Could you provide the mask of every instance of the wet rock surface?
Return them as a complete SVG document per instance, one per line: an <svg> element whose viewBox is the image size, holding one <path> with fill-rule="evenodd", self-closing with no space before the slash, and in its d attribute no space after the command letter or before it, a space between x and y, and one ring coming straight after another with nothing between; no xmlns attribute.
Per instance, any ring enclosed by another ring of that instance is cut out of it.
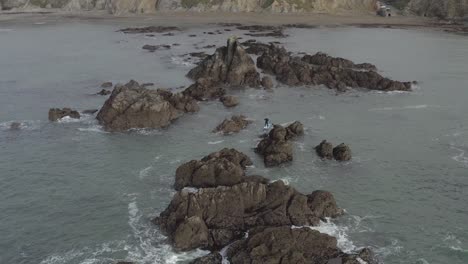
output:
<svg viewBox="0 0 468 264"><path fill-rule="evenodd" d="M288 36L284 34L283 29L282 27L273 26L259 25L243 25L241 26L237 26L237 29L249 31L248 33L245 33L245 35L256 37L271 37L284 38Z"/></svg>
<svg viewBox="0 0 468 264"><path fill-rule="evenodd" d="M128 34L137 34L146 33L144 34L151 33L163 33L173 31L180 31L180 28L172 26L150 26L146 27L140 27L128 28L120 29L119 32L122 32Z"/></svg>
<svg viewBox="0 0 468 264"><path fill-rule="evenodd" d="M333 150L333 156L336 160L341 161L347 161L351 160L352 156L351 154L351 150L348 146L343 143L339 144L341 145L336 146Z"/></svg>
<svg viewBox="0 0 468 264"><path fill-rule="evenodd" d="M199 160L193 160L178 167L176 171L175 182L174 186L176 190L180 190L185 187L193 187L197 188L219 186L230 186L242 182L246 176L244 171L247 166L252 165L252 162L248 156L234 149L229 149L225 148L220 151L212 153Z"/></svg>
<svg viewBox="0 0 468 264"><path fill-rule="evenodd" d="M112 93L110 90L102 89L101 91L96 94L98 95L102 95L103 96L108 95Z"/></svg>
<svg viewBox="0 0 468 264"><path fill-rule="evenodd" d="M333 145L325 140L324 139L321 143L314 148L317 154L320 158L329 159L329 160L333 159Z"/></svg>
<svg viewBox="0 0 468 264"><path fill-rule="evenodd" d="M141 48L150 52L154 52L158 50L167 50L171 48L171 45L145 45Z"/></svg>
<svg viewBox="0 0 468 264"><path fill-rule="evenodd" d="M114 85L113 84L112 82L106 82L102 83L100 87L103 88L110 88Z"/></svg>
<svg viewBox="0 0 468 264"><path fill-rule="evenodd" d="M193 98L185 96L182 94L172 94L171 92L162 90L151 90L141 86L138 82L132 80L128 83L124 85L116 85L111 95L106 101L96 117L100 124L104 126L106 130L117 131L124 131L133 128L158 128L167 127L171 122L185 112L193 112L198 111L198 106Z"/></svg>
<svg viewBox="0 0 468 264"><path fill-rule="evenodd" d="M48 119L53 122L63 118L65 117L69 117L74 119L78 119L80 118L80 114L78 111L70 109L71 108L61 108L63 109L55 108L50 108L48 114Z"/></svg>
<svg viewBox="0 0 468 264"><path fill-rule="evenodd" d="M225 95L226 91L219 82L212 78L198 78L197 81L182 92L184 95L192 97L200 101L217 99L224 95Z"/></svg>
<svg viewBox="0 0 468 264"><path fill-rule="evenodd" d="M264 162L267 167L277 166L281 164L289 162L293 160L293 151L292 144L289 140L294 138L303 134L303 127L301 123L297 121L285 128L280 125L274 125L273 129L269 133L267 137L260 141L256 148L255 147L255 152L263 156L264 158Z"/></svg>
<svg viewBox="0 0 468 264"><path fill-rule="evenodd" d="M302 226L315 226L322 219L340 216L344 211L338 207L332 194L326 191L315 191L308 195L303 194L280 181L270 182L262 176L245 176L245 167L252 164L246 155L233 149L224 149L197 160L193 160L182 165L177 169L175 186L178 191L167 208L158 217L153 220L168 237L173 246L178 250L192 250L196 248L211 250L211 254L196 259L191 263L206 264L222 263L223 257L217 252L228 245L225 259L233 263L335 263L328 260L342 261L338 263L358 263L357 256L367 261L371 253L364 251L357 254L346 254L338 249L336 238ZM226 168L226 164L238 168L222 175L226 169L216 171L217 166ZM183 187L200 188L195 190ZM231 179L225 179L229 175Z"/></svg>
<svg viewBox="0 0 468 264"><path fill-rule="evenodd" d="M218 48L214 54L207 57L196 67L189 71L187 75L190 78L197 80L200 78L210 78L216 82L226 84L232 86L243 86L258 87L260 83L260 79L259 74L256 69L254 61L246 52L235 38L230 38L227 42L227 46Z"/></svg>
<svg viewBox="0 0 468 264"><path fill-rule="evenodd" d="M239 116L233 116L229 119L226 119L213 130L213 132L221 132L224 134L228 134L237 133L246 128L252 121L246 119L246 117L241 115L237 115Z"/></svg>
<svg viewBox="0 0 468 264"><path fill-rule="evenodd" d="M335 58L322 53L318 53L314 55L304 55L303 57L293 56L284 48L271 44L268 50L263 53L257 60L257 66L266 73L275 75L277 80L282 83L292 86L307 85L324 85L330 88L345 91L347 87L356 88L365 88L373 90L388 91L407 91L411 90L411 82L406 82L394 81L384 77L375 71L375 66L368 63L356 64L348 60L341 58Z"/></svg>

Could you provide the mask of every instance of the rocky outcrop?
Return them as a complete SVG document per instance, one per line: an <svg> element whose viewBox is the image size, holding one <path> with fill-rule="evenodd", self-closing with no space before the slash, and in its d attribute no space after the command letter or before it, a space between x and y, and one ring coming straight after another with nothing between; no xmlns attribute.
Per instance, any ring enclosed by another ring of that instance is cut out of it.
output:
<svg viewBox="0 0 468 264"><path fill-rule="evenodd" d="M103 125L107 130L116 131L124 131L133 128L158 128L167 127L172 121L177 118L184 112L193 112L198 111L198 106L192 98L179 94L172 94L171 92L162 90L151 90L143 87L133 80L124 85L116 85L111 95L106 101L96 117L101 125Z"/></svg>
<svg viewBox="0 0 468 264"><path fill-rule="evenodd" d="M242 115L237 115L239 116L233 116L229 119L226 119L212 131L216 133L221 132L224 134L228 134L237 133L246 128L252 121L246 119L246 117Z"/></svg>
<svg viewBox="0 0 468 264"><path fill-rule="evenodd" d="M128 28L120 29L119 32L122 32L128 34L140 34L159 33L163 33L175 31L179 31L181 29L180 28L173 26L148 26L146 27L140 27Z"/></svg>
<svg viewBox="0 0 468 264"><path fill-rule="evenodd" d="M212 251L207 255L193 260L191 264L224 264L223 256L219 252L223 252L226 261L234 264L253 263L325 263L329 264L334 263L357 264L365 261L369 264L375 264L371 251L365 249L355 254L347 254L337 248L337 239L304 226L313 226L319 224L320 220L341 215L344 211L338 207L332 194L326 191L315 191L306 196L281 181L271 182L261 176L242 176L235 181L228 184L211 182L209 187L201 187L192 177L200 170L204 170L202 178L212 179L208 172L211 163L221 163L230 162L242 170L251 163L247 156L233 149L224 149L209 155L198 161L191 161L177 168L175 186L178 191L167 208L153 221L169 239L176 250L188 251L198 248ZM186 188L182 187L195 187L201 189ZM179 185L182 178L184 183Z"/></svg>
<svg viewBox="0 0 468 264"><path fill-rule="evenodd" d="M71 108L61 108L63 109L55 108L50 108L48 114L48 119L53 122L63 118L65 117L69 117L74 119L78 119L80 118L80 114L78 111L70 109Z"/></svg>
<svg viewBox="0 0 468 264"><path fill-rule="evenodd" d="M230 95L226 95L228 96L222 96L220 99L220 100L226 108L227 107L234 107L238 105L239 103L239 99L237 97Z"/></svg>
<svg viewBox="0 0 468 264"><path fill-rule="evenodd" d="M158 50L167 50L171 48L171 46L169 45L147 45L149 44L142 46L142 49L146 50L150 52L154 52Z"/></svg>
<svg viewBox="0 0 468 264"><path fill-rule="evenodd" d="M347 161L351 160L352 155L351 154L351 150L348 146L343 143L339 144L341 145L336 146L333 150L333 156L336 160L341 161Z"/></svg>
<svg viewBox="0 0 468 264"><path fill-rule="evenodd" d="M108 95L112 93L110 90L102 89L101 91L97 93L97 95L101 95L104 96Z"/></svg>
<svg viewBox="0 0 468 264"><path fill-rule="evenodd" d="M406 8L410 12L421 16L434 17L445 19L456 18L464 17L468 15L468 0L410 0Z"/></svg>
<svg viewBox="0 0 468 264"><path fill-rule="evenodd" d="M191 192L184 190L177 192L168 208L154 221L159 225L163 232L169 236L174 243L188 237L195 237L194 241L187 241L183 246L185 251L199 247L211 250L218 250L233 241L242 237L243 233L257 226L287 226L317 225L320 219L326 217L321 211L311 206L315 203L319 203L314 200L315 196L307 196L298 192L293 188L286 185L281 181L265 184L257 182L243 182L230 186L222 186L201 189L196 192ZM336 207L336 212L332 215L339 215L342 211ZM173 244L178 249L179 244ZM186 228L191 225L195 228Z"/></svg>
<svg viewBox="0 0 468 264"><path fill-rule="evenodd" d="M360 64L356 64L348 60L341 58L334 58L323 53L318 53L314 55L305 55L302 57L297 57L293 56L283 48L272 44L268 48L257 60L257 66L266 73L275 75L278 81L291 86L306 85L323 85L343 92L347 87L356 88L364 88L383 91L395 91L393 90L407 91L411 90L411 82L404 82L394 81L384 77L377 73L374 65L368 63Z"/></svg>
<svg viewBox="0 0 468 264"><path fill-rule="evenodd" d="M110 88L114 85L113 84L112 82L106 82L102 83L100 87L103 88Z"/></svg>
<svg viewBox="0 0 468 264"><path fill-rule="evenodd" d="M245 175L244 171L247 166L252 165L250 158L241 152L234 149L229 149L225 148L220 151L211 154L199 160L193 160L182 165L177 168L175 178L175 182L174 186L176 190L180 190L185 187L194 187L199 188L203 187L224 186L230 186L244 181Z"/></svg>
<svg viewBox="0 0 468 264"><path fill-rule="evenodd" d="M330 159L333 159L333 145L325 140L323 140L320 144L315 147L315 150L317 154L320 158L332 160Z"/></svg>
<svg viewBox="0 0 468 264"><path fill-rule="evenodd" d="M285 128L280 125L274 125L273 129L269 132L268 136L261 141L259 143L255 149L255 152L263 156L264 158L264 162L266 167L276 166L293 160L293 151L291 142L288 140L303 134L303 125L297 121Z"/></svg>
<svg viewBox="0 0 468 264"><path fill-rule="evenodd" d="M260 83L260 78L255 66L253 59L248 55L235 38L230 38L227 42L227 46L225 47L218 48L214 54L202 60L198 66L189 71L187 75L190 78L197 80L200 78L210 78L217 83L224 84L231 86L243 86L258 87Z"/></svg>
<svg viewBox="0 0 468 264"><path fill-rule="evenodd" d="M315 147L315 150L318 156L323 159L328 159L330 160L334 158L335 160L340 161L347 161L351 160L352 157L351 150L346 144L342 143L334 148L333 149L333 145L325 140L323 140L320 144Z"/></svg>
<svg viewBox="0 0 468 264"><path fill-rule="evenodd" d="M182 92L184 95L195 98L195 99L200 101L216 99L222 97L226 92L222 85L218 83L215 79L211 78L198 78L195 83L191 85Z"/></svg>

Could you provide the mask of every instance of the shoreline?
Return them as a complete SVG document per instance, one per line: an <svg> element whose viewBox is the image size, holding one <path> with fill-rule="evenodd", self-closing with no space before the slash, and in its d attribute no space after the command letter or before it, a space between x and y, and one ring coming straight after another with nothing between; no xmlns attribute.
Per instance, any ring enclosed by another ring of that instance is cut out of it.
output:
<svg viewBox="0 0 468 264"><path fill-rule="evenodd" d="M188 28L198 26L225 23L253 24L281 26L292 24L296 24L305 25L309 27L344 27L351 26L355 27L372 28L417 29L428 29L453 33L468 34L468 26L446 21L441 21L431 18L412 16L404 16L382 17L369 13L348 12L335 14L321 13L268 13L264 12L258 13L253 12L249 13L241 12L237 13L229 12L205 12L183 11L160 11L148 14L129 14L116 16L103 11L94 11L72 12L54 9L40 9L32 11L0 11L0 26L9 24L22 25L20 24L43 23L54 24L68 22L75 22L80 21L102 23L117 22L130 23L136 26L153 25L162 25L184 27Z"/></svg>

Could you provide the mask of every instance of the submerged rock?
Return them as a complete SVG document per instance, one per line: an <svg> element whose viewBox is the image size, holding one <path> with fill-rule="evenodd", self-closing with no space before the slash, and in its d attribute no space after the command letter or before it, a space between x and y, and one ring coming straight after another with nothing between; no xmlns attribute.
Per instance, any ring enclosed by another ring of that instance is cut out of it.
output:
<svg viewBox="0 0 468 264"><path fill-rule="evenodd" d="M19 122L12 122L10 125L10 130L20 130L21 128L21 123Z"/></svg>
<svg viewBox="0 0 468 264"><path fill-rule="evenodd" d="M315 150L318 156L321 158L329 159L329 160L333 159L333 145L325 140L323 140L320 144L315 147Z"/></svg>
<svg viewBox="0 0 468 264"><path fill-rule="evenodd" d="M339 144L341 145L336 146L333 150L333 156L336 160L341 161L347 161L351 160L352 155L351 154L351 150L348 146L343 143Z"/></svg>
<svg viewBox="0 0 468 264"><path fill-rule="evenodd" d="M89 114L91 115L99 111L98 109L88 109L81 112L84 114Z"/></svg>
<svg viewBox="0 0 468 264"><path fill-rule="evenodd" d="M191 112L198 111L198 107L193 99L182 95L175 95L169 92L160 90L151 90L143 87L137 82L133 80L124 85L116 85L111 95L106 101L96 117L100 124L104 126L106 130L117 131L124 131L133 128L158 128L167 127L173 120L177 118L184 112Z"/></svg>
<svg viewBox="0 0 468 264"><path fill-rule="evenodd" d="M172 31L178 31L181 29L180 28L173 26L150 26L146 27L142 27L128 28L120 29L119 32L122 32L127 34L146 33L162 33Z"/></svg>
<svg viewBox="0 0 468 264"><path fill-rule="evenodd" d="M234 107L238 105L239 103L239 99L237 97L230 95L226 95L228 96L222 96L220 99L220 100L226 108L227 107Z"/></svg>
<svg viewBox="0 0 468 264"><path fill-rule="evenodd" d="M102 83L100 87L103 88L109 88L113 86L113 83L111 82L106 82Z"/></svg>
<svg viewBox="0 0 468 264"><path fill-rule="evenodd" d="M216 252L215 252L213 253L212 253L202 257L200 257L191 262L190 264L222 264L223 257L222 257L220 253Z"/></svg>
<svg viewBox="0 0 468 264"><path fill-rule="evenodd" d="M260 83L259 74L256 69L255 64L251 57L248 55L235 38L230 38L227 42L227 46L225 47L218 48L214 54L209 56L202 61L201 61L199 65L190 71L187 75L190 78L197 80L200 78L210 78L219 83L224 83L233 86L245 86L258 87Z"/></svg>
<svg viewBox="0 0 468 264"><path fill-rule="evenodd" d="M267 89L272 89L274 84L273 83L272 79L270 77L266 76L265 75L262 79L261 83L264 88Z"/></svg>
<svg viewBox="0 0 468 264"><path fill-rule="evenodd" d="M237 115L239 116L233 116L229 119L226 119L213 130L213 132L221 132L225 134L228 134L237 133L246 128L252 121L246 119L246 117L241 115Z"/></svg>
<svg viewBox="0 0 468 264"><path fill-rule="evenodd" d="M142 46L142 49L147 50L150 52L155 52L157 50L162 50L160 49L166 50L171 48L171 46L169 45L147 45L149 44Z"/></svg>
<svg viewBox="0 0 468 264"><path fill-rule="evenodd" d="M49 111L48 115L48 119L51 121L58 121L58 120L67 116L74 119L79 119L80 117L80 115L78 111L70 109L71 108L61 108L63 109L55 108L51 108Z"/></svg>
<svg viewBox="0 0 468 264"><path fill-rule="evenodd" d="M245 175L244 171L246 167L252 164L250 158L244 154L234 149L225 149L211 154L198 161L197 160L193 160L178 167L176 171L175 182L174 186L176 190L180 190L185 187L193 187L197 188L219 186L231 186L243 181Z"/></svg>
<svg viewBox="0 0 468 264"><path fill-rule="evenodd" d="M101 90L101 91L96 94L98 95L102 95L103 96L111 94L111 91L104 89Z"/></svg>

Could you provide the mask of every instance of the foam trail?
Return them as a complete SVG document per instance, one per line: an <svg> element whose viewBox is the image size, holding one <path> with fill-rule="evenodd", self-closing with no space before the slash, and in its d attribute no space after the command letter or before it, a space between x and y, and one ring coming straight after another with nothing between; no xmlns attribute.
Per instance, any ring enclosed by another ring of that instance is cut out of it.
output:
<svg viewBox="0 0 468 264"><path fill-rule="evenodd" d="M349 228L345 226L339 226L327 219L327 222L320 222L320 226L310 226L310 228L337 238L337 245L343 252L350 253L355 250L356 250L356 246L354 244L349 238L347 233L349 230Z"/></svg>
<svg viewBox="0 0 468 264"><path fill-rule="evenodd" d="M171 58L171 63L175 64L176 65L183 65L181 66L191 67L195 66L195 64L191 62L187 61L180 57L174 57L176 56L172 57Z"/></svg>
<svg viewBox="0 0 468 264"><path fill-rule="evenodd" d="M153 167L151 166L149 166L139 171L139 178L141 179L145 178L150 175L150 173L153 169Z"/></svg>
<svg viewBox="0 0 468 264"><path fill-rule="evenodd" d="M450 147L460 152L458 155L452 156L452 159L457 162L462 163L465 165L468 165L468 157L465 156L465 150L459 148L454 146Z"/></svg>
<svg viewBox="0 0 468 264"><path fill-rule="evenodd" d="M211 145L219 144L225 141L223 140L219 140L221 141L211 141L207 143Z"/></svg>
<svg viewBox="0 0 468 264"><path fill-rule="evenodd" d="M401 110L420 109L433 108L440 108L440 106L438 105L429 105L423 104L421 105L411 105L399 107L391 107L373 108L369 109L369 111L384 111Z"/></svg>

